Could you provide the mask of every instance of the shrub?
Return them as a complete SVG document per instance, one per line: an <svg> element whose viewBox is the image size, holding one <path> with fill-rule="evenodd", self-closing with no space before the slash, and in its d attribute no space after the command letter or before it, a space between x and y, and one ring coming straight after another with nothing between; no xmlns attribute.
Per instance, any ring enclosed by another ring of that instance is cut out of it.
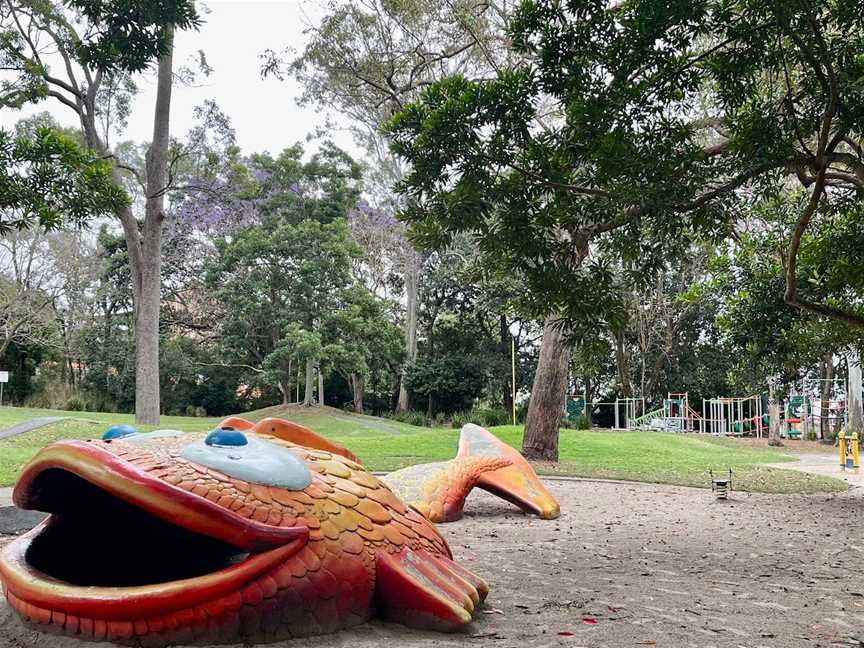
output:
<svg viewBox="0 0 864 648"><path fill-rule="evenodd" d="M186 416L191 417L195 416L196 407L195 406L191 404L186 406L184 411Z"/></svg>
<svg viewBox="0 0 864 648"><path fill-rule="evenodd" d="M585 414L581 414L577 416L570 419L570 423L573 429L580 430L586 430L590 429L590 422L588 418Z"/></svg>
<svg viewBox="0 0 864 648"><path fill-rule="evenodd" d="M470 413L466 412L456 412L451 415L450 422L452 428L461 429L465 425L471 422Z"/></svg>
<svg viewBox="0 0 864 648"><path fill-rule="evenodd" d="M66 401L64 409L70 411L87 411L88 403L84 399L79 396L73 396Z"/></svg>
<svg viewBox="0 0 864 648"><path fill-rule="evenodd" d="M207 417L207 411L204 407L200 406L194 408L194 416L201 418Z"/></svg>
<svg viewBox="0 0 864 648"><path fill-rule="evenodd" d="M420 427L429 427L429 420L425 413L418 411L409 411L402 414L402 418L398 419L407 424Z"/></svg>
<svg viewBox="0 0 864 648"><path fill-rule="evenodd" d="M503 408L490 408L477 410L477 415L473 418L476 418L479 424L485 427L490 427L511 424L511 415Z"/></svg>

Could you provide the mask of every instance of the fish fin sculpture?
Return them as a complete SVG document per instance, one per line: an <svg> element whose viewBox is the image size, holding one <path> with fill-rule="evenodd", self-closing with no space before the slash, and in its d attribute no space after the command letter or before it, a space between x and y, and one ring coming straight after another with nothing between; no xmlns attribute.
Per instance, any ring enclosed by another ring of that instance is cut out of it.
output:
<svg viewBox="0 0 864 648"><path fill-rule="evenodd" d="M232 427L237 430L253 432L257 434L269 435L301 446L323 450L345 457L357 463L361 463L353 453L344 447L323 437L307 427L297 423L283 419L271 417L263 419L254 423L241 418L232 416L225 419L220 423L220 427Z"/></svg>
<svg viewBox="0 0 864 648"><path fill-rule="evenodd" d="M376 597L380 613L384 619L412 627L448 632L457 630L470 621L473 611L485 598L489 589L484 581L446 557L434 555L424 550L414 550L406 548L396 553L377 552L377 563Z"/></svg>
<svg viewBox="0 0 864 648"><path fill-rule="evenodd" d="M50 513L45 523L6 545L0 553L0 580L9 604L27 624L43 631L97 641L161 648L173 644L259 643L326 633L364 622L376 614L413 626L450 630L466 625L488 589L483 581L455 563L447 543L428 520L400 500L381 480L347 457L236 429L217 429L208 434L163 431L95 441L64 441L46 447L25 467L13 493L18 507Z"/></svg>
<svg viewBox="0 0 864 648"><path fill-rule="evenodd" d="M449 461L415 465L395 471L383 477L383 481L402 499L434 523L455 521L462 518L465 499L484 474L511 464L509 458L478 456L457 458Z"/></svg>
<svg viewBox="0 0 864 648"><path fill-rule="evenodd" d="M478 487L512 503L527 512L535 514L544 519L554 519L560 516L560 505L544 486L529 463L519 452L502 441L486 429L474 424L467 424L461 430L457 454L457 458L478 457L497 457L509 460L509 464L496 470L482 473L477 482Z"/></svg>

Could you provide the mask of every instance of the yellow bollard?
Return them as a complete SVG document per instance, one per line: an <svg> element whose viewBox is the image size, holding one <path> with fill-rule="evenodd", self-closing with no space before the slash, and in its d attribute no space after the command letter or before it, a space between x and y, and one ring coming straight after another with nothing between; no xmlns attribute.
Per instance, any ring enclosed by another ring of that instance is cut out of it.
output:
<svg viewBox="0 0 864 648"><path fill-rule="evenodd" d="M838 438L838 446L840 458L840 466L845 469L846 459L846 435L845 430L839 433Z"/></svg>
<svg viewBox="0 0 864 648"><path fill-rule="evenodd" d="M841 432L839 439L839 446L841 467L845 469L859 469L859 441L857 432L853 432L849 433Z"/></svg>

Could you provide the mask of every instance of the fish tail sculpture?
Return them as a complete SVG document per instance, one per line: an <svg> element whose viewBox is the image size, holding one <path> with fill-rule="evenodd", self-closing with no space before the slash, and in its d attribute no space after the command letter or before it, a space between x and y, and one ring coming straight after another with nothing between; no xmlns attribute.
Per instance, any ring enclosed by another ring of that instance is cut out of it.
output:
<svg viewBox="0 0 864 648"><path fill-rule="evenodd" d="M435 523L455 521L461 518L465 501L471 490L476 486L508 501L525 511L546 519L554 519L560 515L560 505L540 481L533 469L520 453L501 441L487 430L474 424L468 424L462 428L456 457L449 461L411 466L391 473L382 478L398 496Z"/></svg>
<svg viewBox="0 0 864 648"><path fill-rule="evenodd" d="M489 590L484 581L454 561L447 543L427 519L404 503L381 481L341 452L320 448L332 442L294 427L271 424L267 436L237 420L206 435L164 431L93 441L64 441L46 447L26 466L13 492L18 507L50 513L45 523L7 545L0 554L0 579L8 602L27 623L39 629L86 639L157 648L178 643L257 643L325 633L361 623L374 615L413 627L452 632L466 625ZM299 445L282 437L302 438L311 445Z"/></svg>

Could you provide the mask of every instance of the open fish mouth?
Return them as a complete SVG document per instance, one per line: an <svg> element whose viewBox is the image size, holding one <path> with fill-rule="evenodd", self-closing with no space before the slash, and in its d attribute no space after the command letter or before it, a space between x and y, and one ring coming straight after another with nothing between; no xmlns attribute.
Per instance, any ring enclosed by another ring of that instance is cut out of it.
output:
<svg viewBox="0 0 864 648"><path fill-rule="evenodd" d="M247 519L207 499L173 485L116 456L101 443L72 441L55 444L42 451L27 467L14 490L14 502L22 508L47 512L51 516L34 530L10 543L0 555L0 575L8 600L22 615L36 623L60 625L68 632L99 636L99 624L122 627L130 638L134 628L151 621L161 625L167 616L201 605L214 604L214 613L241 606L239 590L252 580L271 572L303 548L309 536L307 527L278 527Z"/></svg>

